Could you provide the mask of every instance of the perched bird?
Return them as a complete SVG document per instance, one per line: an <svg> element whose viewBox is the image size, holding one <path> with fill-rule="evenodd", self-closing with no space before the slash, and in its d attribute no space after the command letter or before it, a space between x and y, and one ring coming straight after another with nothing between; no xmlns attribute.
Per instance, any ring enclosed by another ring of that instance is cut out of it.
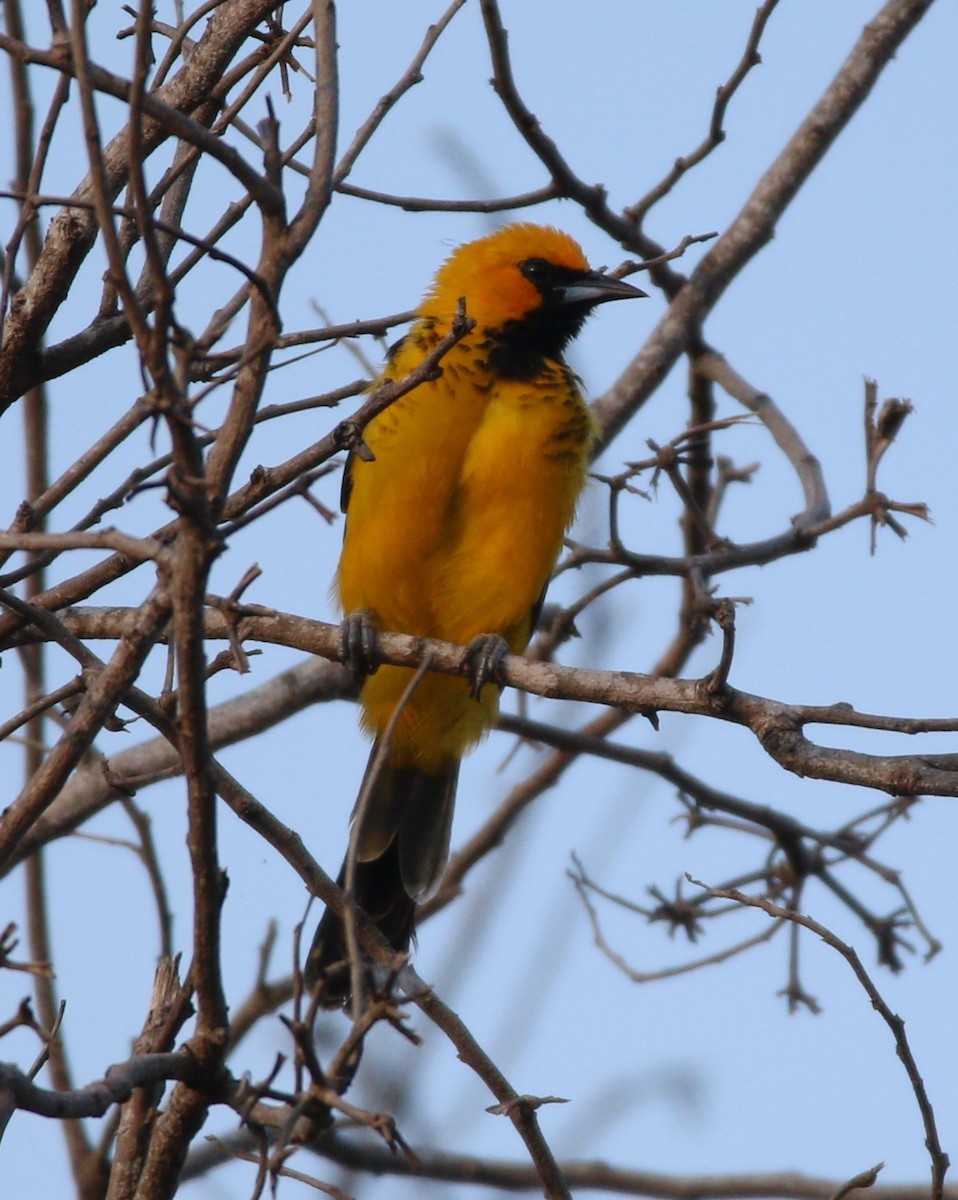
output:
<svg viewBox="0 0 958 1200"><path fill-rule="evenodd" d="M586 476L594 434L593 420L574 375L561 356L594 307L607 301L645 296L637 287L591 270L577 242L557 229L521 223L461 246L441 266L408 334L391 350L383 379L401 379L410 372L450 329L462 299L476 327L442 359L440 377L415 388L370 422L363 433L373 460L350 456L341 495L347 518L337 581L338 598L347 620L357 613L380 629L467 644L497 634L502 649L519 654L526 647ZM478 689L468 679L427 673L394 724L388 757L371 783L355 832L355 899L397 951L409 948L417 902L436 885L446 862L460 759L497 720L499 689L493 681ZM315 936L305 972L309 985L324 979L323 1001L329 1008L345 1001L349 990L345 930L328 909ZM411 678L411 669L384 665L366 678L361 694L362 725L376 739L381 738Z"/></svg>

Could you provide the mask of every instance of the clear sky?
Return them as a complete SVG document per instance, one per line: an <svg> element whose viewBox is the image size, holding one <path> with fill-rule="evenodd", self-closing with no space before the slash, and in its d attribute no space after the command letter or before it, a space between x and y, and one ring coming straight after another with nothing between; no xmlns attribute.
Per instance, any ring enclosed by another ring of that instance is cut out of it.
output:
<svg viewBox="0 0 958 1200"><path fill-rule="evenodd" d="M716 885L755 860L734 834L712 830L684 840L672 787L620 767L581 762L525 816L510 844L472 876L463 902L423 928L416 967L460 1014L519 1091L571 1099L540 1116L556 1154L675 1173L792 1170L842 1179L884 1160L884 1182L928 1179L919 1114L887 1030L836 953L803 937L803 981L824 1011L790 1015L781 996L789 966L783 938L716 969L638 987L593 948L587 920L565 873L574 850L602 883L643 903L649 883L669 892L683 871ZM835 510L860 498L864 487L863 378L876 378L880 396L911 397L916 410L882 466L878 484L895 499L929 503L935 524L911 522L906 543L883 529L873 558L864 522L825 538L813 553L720 579L721 593L753 600L740 610L732 684L770 697L912 716L954 715L958 419L954 362L958 8L938 0L757 256L719 304L704 333L751 383L772 395L822 462ZM501 0L517 82L529 105L583 179L604 183L616 207L634 202L705 135L715 90L739 61L755 0ZM75 1078L86 1083L126 1056L149 997L156 943L151 897L142 868L120 847L72 839L49 852L55 944ZM494 96L478 7L467 3L426 63L423 80L391 114L360 161L351 182L395 193L449 197L516 194L547 182ZM762 39L762 60L729 107L726 142L652 213L647 230L665 246L728 224L879 8L876 0L784 0ZM917 955L899 977L876 968L870 938L819 888L809 886L803 909L855 944L891 1007L904 1018L948 1150L958 1153L954 800L927 800L879 846L878 857L902 874L943 951L926 966ZM492 218L466 214L413 214L338 197L283 296L286 330L348 320L411 309L448 248L491 229ZM335 871L366 752L350 705L310 710L254 744L223 752L223 762ZM403 1099L401 1127L412 1142L522 1161L525 1152L509 1122L483 1112L492 1099L418 1014L419 1051L382 1034L371 1047L362 1099L387 1108ZM674 754L681 765L731 793L824 826L882 799L784 774L745 731L668 715L657 732L635 720L617 740ZM233 541L213 581L226 594L254 560L265 570L248 599L305 615L332 619L328 593L341 533L292 505ZM230 995L245 995L269 918L278 920L283 963L306 897L296 877L229 814L223 817L223 859L232 880L224 917ZM342 145L408 63L442 6L418 0L341 4ZM647 579L597 606L564 661L642 671L655 661L674 631L676 585ZM802 503L797 483L762 427L751 424L724 434L718 448L741 464L762 462L752 483L730 494L721 532L741 542L784 531ZM130 357L114 356L50 390L56 470L133 401L139 382ZM574 363L594 397L614 381L665 309L661 296L600 311L574 349ZM18 1113L3 1140L0 1174L9 1197L66 1195L66 1158L54 1126ZM495 734L463 768L454 844L464 839L537 761ZM685 371L679 366L598 465L609 472L677 434L686 420ZM189 956L183 789L174 782L143 791L179 910L177 944ZM648 971L725 944L721 927L695 949L632 917L606 912L610 939L635 968ZM266 403L327 391L363 372L342 347L276 374ZM665 488L627 507L626 542L639 551L678 553L677 507ZM245 465L280 462L346 414L311 413L264 428ZM595 265L618 265L624 253L566 201L522 214L570 230ZM128 22L116 4L95 10L96 56L127 73L133 42L111 39ZM17 415L5 417L0 524L9 523L21 495ZM346 1185L360 1197L468 1196L472 1190L386 1179ZM247 1195L253 1170L240 1164L183 1189L184 1198ZM266 1074L286 1034L271 1021L240 1057L255 1079ZM60 144L47 189L70 191L85 170L77 136ZM604 495L592 485L575 536L598 544L606 537ZM163 517L155 494L113 515L119 527L147 531ZM309 101L305 80L294 78L292 105L274 95L285 138L299 129ZM896 754L920 748L899 738L822 733L823 740ZM23 919L20 875L0 881L0 923ZM23 976L0 973L0 1021L27 992ZM0 746L6 805L22 774L16 747ZM14 656L0 675L4 718L20 706ZM270 647L253 664L258 684L296 659ZM531 702L530 716L577 726L586 712ZM201 322L209 297L188 291L177 298L180 320ZM880 913L895 905L890 892L848 871ZM105 813L90 830L112 838L130 836L121 814ZM97 477L65 515L77 515L117 480ZM4 1041L2 1056L27 1064L35 1047L19 1034ZM705 674L719 653L714 637L698 651L687 673ZM727 933L760 932L764 916L743 912ZM145 588L139 577L115 589L116 602L137 602ZM74 331L84 307L58 315L52 338ZM214 702L246 685L222 675L210 689ZM563 580L558 597L572 598L598 577ZM332 1169L303 1155L294 1165L328 1179ZM256 249L238 234L229 248L251 261ZM129 465L149 456L145 429ZM285 1180L282 1197L316 1194ZM928 750L954 750L953 739L928 739ZM338 480L318 493L335 509ZM690 270L704 249L693 247L678 269ZM14 209L0 201L5 242ZM10 177L9 148L0 136L4 178ZM102 261L85 272L96 289ZM221 1112L210 1131L233 1127ZM721 416L741 411L722 397Z"/></svg>

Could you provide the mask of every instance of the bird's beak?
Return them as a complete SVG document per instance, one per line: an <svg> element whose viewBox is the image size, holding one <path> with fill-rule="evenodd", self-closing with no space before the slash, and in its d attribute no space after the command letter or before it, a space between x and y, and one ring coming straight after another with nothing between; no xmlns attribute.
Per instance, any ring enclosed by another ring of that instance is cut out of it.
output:
<svg viewBox="0 0 958 1200"><path fill-rule="evenodd" d="M647 297L647 293L624 280L615 278L598 271L588 271L560 285L560 289L563 304L592 306L612 300Z"/></svg>

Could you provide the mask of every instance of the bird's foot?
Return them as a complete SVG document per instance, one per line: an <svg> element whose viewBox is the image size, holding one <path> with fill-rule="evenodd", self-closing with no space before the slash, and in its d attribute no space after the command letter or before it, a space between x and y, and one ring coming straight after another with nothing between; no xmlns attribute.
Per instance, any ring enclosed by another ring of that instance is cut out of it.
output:
<svg viewBox="0 0 958 1200"><path fill-rule="evenodd" d="M340 649L343 662L358 681L375 672L378 666L378 624L375 614L370 610L360 609L346 615L341 624L340 631Z"/></svg>
<svg viewBox="0 0 958 1200"><path fill-rule="evenodd" d="M510 650L509 645L500 634L480 634L470 642L467 654L470 678L470 697L479 700L483 687L488 681L501 687L504 661Z"/></svg>

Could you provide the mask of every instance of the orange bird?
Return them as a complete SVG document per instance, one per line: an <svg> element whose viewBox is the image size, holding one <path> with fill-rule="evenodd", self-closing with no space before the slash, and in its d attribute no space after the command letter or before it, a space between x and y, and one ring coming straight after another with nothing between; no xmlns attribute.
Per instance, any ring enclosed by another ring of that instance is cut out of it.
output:
<svg viewBox="0 0 958 1200"><path fill-rule="evenodd" d="M350 456L343 481L343 508L348 516L336 587L343 612L382 629L520 654L532 634L545 590L585 480L596 428L576 377L561 356L594 307L607 301L645 296L638 288L590 269L578 243L561 231L522 222L460 247L441 266L408 334L391 350L382 379L401 379L410 372L450 329L462 297L476 327L443 358L441 377L416 387L371 421L363 433L373 460ZM399 952L409 948L417 902L436 885L447 860L459 760L497 720L499 688L458 677L427 673L395 721L387 759L370 783L356 831L355 899ZM345 1001L349 987L345 933L339 919L327 910L317 931L306 967L307 982L325 984L323 1002L332 1007ZM366 678L361 694L363 728L376 739L367 772L413 672L385 665Z"/></svg>

